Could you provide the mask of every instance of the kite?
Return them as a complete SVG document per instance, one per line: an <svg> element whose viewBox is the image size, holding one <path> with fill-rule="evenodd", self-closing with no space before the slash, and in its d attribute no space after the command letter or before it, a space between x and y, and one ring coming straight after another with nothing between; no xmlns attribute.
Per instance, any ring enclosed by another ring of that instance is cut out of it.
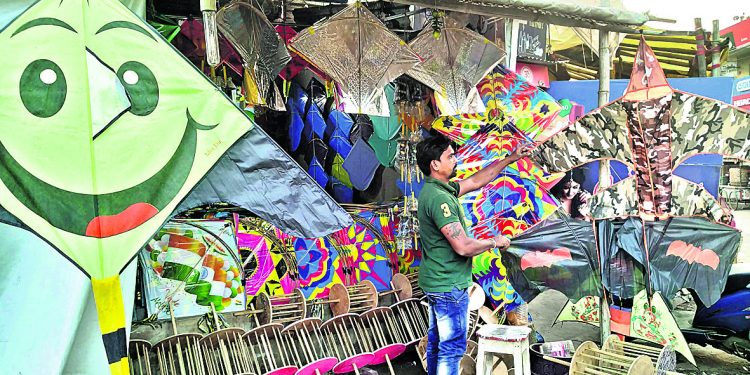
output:
<svg viewBox="0 0 750 375"><path fill-rule="evenodd" d="M274 80L284 67L291 59L284 42L263 13L248 3L237 1L221 8L216 15L218 28L234 47L242 57L245 67L246 81L249 85L246 98L250 104L266 105L271 108L283 110L283 103L280 108L276 107L273 99L281 97Z"/></svg>
<svg viewBox="0 0 750 375"><path fill-rule="evenodd" d="M324 72L337 83L344 112L388 116L388 109L383 90L386 84L392 81L419 63L420 59L400 38L393 33L374 15L357 0L334 15L300 32L289 44L289 48Z"/></svg>
<svg viewBox="0 0 750 375"><path fill-rule="evenodd" d="M241 284L243 276L241 263L238 258L237 243L233 226L229 221L213 220L169 221L142 250L139 255L144 272L145 298L149 315L158 314L158 319L170 319L170 317L198 316L210 312L212 303L217 311L231 312L243 310L245 306L245 297L244 288ZM166 308L171 302L173 309ZM221 284L225 288L218 288Z"/></svg>
<svg viewBox="0 0 750 375"><path fill-rule="evenodd" d="M425 61L411 68L408 74L434 90L443 115L454 115L460 113L471 113L482 112L472 109L472 100L477 103L476 86L505 56L504 52L495 44L491 42L481 35L465 28L452 18L433 12L433 24L438 23L432 27L426 27L408 45Z"/></svg>
<svg viewBox="0 0 750 375"><path fill-rule="evenodd" d="M306 68L312 72L317 76L323 79L327 78L324 73L321 72L313 66L309 64L295 52L290 52L291 60L282 70L279 75L283 80L290 81ZM298 33L290 26L278 25L275 28L280 37L288 44Z"/></svg>
<svg viewBox="0 0 750 375"><path fill-rule="evenodd" d="M155 31L116 0L41 0L32 5L0 31L0 46L16 52L12 59L7 59L2 80L0 116L0 204L12 222L30 229L70 260L91 279L103 341L111 373L129 374L124 310L119 273L174 212L204 176L218 173L215 164L226 162L237 168L237 162L225 156L228 150L251 149L264 155L250 153L250 159L239 159L251 167L244 178L260 172L256 166L261 160L266 170L294 170L280 176L305 175L241 110ZM295 230L305 226L292 223L304 208L269 199L252 203L251 209L273 215L280 210L273 205L282 205L286 214L269 220ZM343 211L308 178L299 178L294 185L317 193L319 202ZM207 195L192 195L195 201L208 201ZM313 220L329 220L327 214ZM249 181L264 180L258 176Z"/></svg>
<svg viewBox="0 0 750 375"><path fill-rule="evenodd" d="M206 58L205 43L205 36L203 24L200 19L190 19L183 22L177 29L176 39L173 43L177 49L181 51L184 56L188 58L197 66L201 66L201 62L205 62ZM243 63L242 59L233 46L222 36L218 37L221 63L227 66L239 76L243 76Z"/></svg>
<svg viewBox="0 0 750 375"><path fill-rule="evenodd" d="M637 257L648 270L647 277L662 274L685 283L681 287L693 288L703 303L709 306L717 300L726 280L728 269L724 270L724 263L731 262L737 250L739 237L731 234L732 230L718 222L722 216L719 203L702 188L687 180L672 175L675 168L689 157L701 153L716 153L747 160L750 156L750 114L717 101L674 90L668 84L659 64L650 48L642 40L628 87L624 96L581 118L579 122L551 138L536 151L534 157L545 170L563 171L596 159L615 159L628 165L635 173L608 188L595 193L590 202L593 219L606 220L638 216L644 229L664 227L655 244L644 243L648 236L639 233L638 249L631 254L650 252L670 244L665 242L678 233L684 236L693 228L705 239L721 234L732 239L724 243L707 245L719 258L719 265L710 254L703 255L713 267L707 267L699 262L691 262L690 254L682 254L690 249L673 247L681 256L668 256L664 253ZM709 285L698 285L686 275L694 275ZM662 290L660 285L657 289L666 295L674 289ZM689 243L693 247L704 241ZM659 278L649 277L652 282Z"/></svg>

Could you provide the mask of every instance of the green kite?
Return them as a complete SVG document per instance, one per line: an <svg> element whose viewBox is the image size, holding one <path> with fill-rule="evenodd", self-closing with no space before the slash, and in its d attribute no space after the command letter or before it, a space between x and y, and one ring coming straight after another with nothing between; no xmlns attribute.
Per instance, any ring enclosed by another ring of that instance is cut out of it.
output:
<svg viewBox="0 0 750 375"><path fill-rule="evenodd" d="M0 205L61 252L91 278L104 342L112 373L127 374L128 370L124 312L118 274L148 239L159 229L179 203L233 144L253 127L253 123L155 31L116 0L40 0L0 31L0 45L7 54L0 84Z"/></svg>

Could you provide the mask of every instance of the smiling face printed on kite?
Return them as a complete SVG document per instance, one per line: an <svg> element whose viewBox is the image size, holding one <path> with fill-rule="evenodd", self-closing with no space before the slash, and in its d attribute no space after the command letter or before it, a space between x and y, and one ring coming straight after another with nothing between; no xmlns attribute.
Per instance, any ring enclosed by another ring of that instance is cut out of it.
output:
<svg viewBox="0 0 750 375"><path fill-rule="evenodd" d="M203 76L155 32L116 0L43 0L30 8L0 32L0 47L10 55L10 66L6 65L0 81L0 204L80 264L80 252L95 246L85 241L145 234L147 239L159 227L179 202L238 137L250 129L252 123Z"/></svg>

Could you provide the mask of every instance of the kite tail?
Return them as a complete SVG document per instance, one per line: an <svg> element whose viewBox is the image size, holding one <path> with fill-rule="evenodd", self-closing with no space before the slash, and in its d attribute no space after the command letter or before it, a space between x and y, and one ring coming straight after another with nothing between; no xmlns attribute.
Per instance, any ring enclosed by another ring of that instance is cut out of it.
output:
<svg viewBox="0 0 750 375"><path fill-rule="evenodd" d="M130 371L128 361L126 335L126 323L122 293L119 276L114 276L102 279L92 279L92 284L102 337L110 369L112 375L128 375Z"/></svg>

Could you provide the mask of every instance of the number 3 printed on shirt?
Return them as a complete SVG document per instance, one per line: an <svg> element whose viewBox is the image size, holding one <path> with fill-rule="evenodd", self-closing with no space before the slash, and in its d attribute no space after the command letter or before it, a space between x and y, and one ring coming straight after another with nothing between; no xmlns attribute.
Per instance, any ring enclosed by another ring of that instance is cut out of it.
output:
<svg viewBox="0 0 750 375"><path fill-rule="evenodd" d="M443 203L440 207L443 211L443 214L446 218L451 216L451 212L447 203Z"/></svg>

